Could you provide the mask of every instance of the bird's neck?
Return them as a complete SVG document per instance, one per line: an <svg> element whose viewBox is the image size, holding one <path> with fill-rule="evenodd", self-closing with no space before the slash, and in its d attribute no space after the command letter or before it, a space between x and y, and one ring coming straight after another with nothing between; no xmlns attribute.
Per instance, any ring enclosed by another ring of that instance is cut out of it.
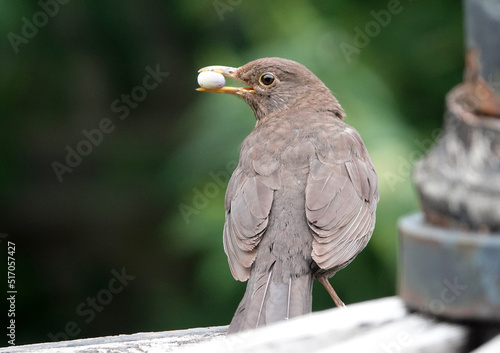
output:
<svg viewBox="0 0 500 353"><path fill-rule="evenodd" d="M311 94L295 100L281 106L273 106L275 109L268 109L268 107L264 105L248 103L253 111L257 121L257 124L273 119L286 117L288 119L293 119L293 116L300 120L304 114L322 114L330 115L339 119L344 120L346 114L337 99L328 91L326 92L318 92L318 94L311 93Z"/></svg>

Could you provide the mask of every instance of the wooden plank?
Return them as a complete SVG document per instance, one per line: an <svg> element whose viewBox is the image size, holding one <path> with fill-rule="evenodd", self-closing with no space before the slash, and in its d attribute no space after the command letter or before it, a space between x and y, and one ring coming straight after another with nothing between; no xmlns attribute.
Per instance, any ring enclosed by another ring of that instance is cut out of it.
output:
<svg viewBox="0 0 500 353"><path fill-rule="evenodd" d="M124 335L75 340L56 342L10 347L0 349L0 352L13 353L71 353L75 352L82 353L101 353L139 352L144 353L167 352L177 351L181 347L186 347L201 342L207 342L211 340L220 339L224 337L227 330L227 326L200 328L153 333L140 333L129 335Z"/></svg>
<svg viewBox="0 0 500 353"><path fill-rule="evenodd" d="M440 323L418 315L414 314L408 317L372 330L364 335L339 344L334 343L328 348L336 351L365 352L395 352L415 353L420 352L445 353L462 352L466 345L467 335L467 330L463 327L458 326L445 323Z"/></svg>
<svg viewBox="0 0 500 353"><path fill-rule="evenodd" d="M467 330L461 326L443 323L439 323L416 314L408 315L399 299L395 298L387 298L349 306L347 309L336 309L310 315L256 330L229 336L225 339L204 344L200 344L181 351L183 353L192 353L196 352L213 353L233 352L238 353L304 352L311 353L344 352L417 352L450 353L461 352L467 338Z"/></svg>
<svg viewBox="0 0 500 353"><path fill-rule="evenodd" d="M259 352L298 352L302 353L331 352L415 352L452 353L457 352L463 346L467 336L467 330L461 326L435 322L416 314L409 314L398 297L391 297L350 305L344 309L333 309L315 313L273 325L232 335L225 337L227 326L155 333L145 333L22 346L3 348L0 352L19 353L47 353L51 352L72 353L105 353L138 352L146 353L175 352L191 353L198 352L208 353L243 352L254 353Z"/></svg>

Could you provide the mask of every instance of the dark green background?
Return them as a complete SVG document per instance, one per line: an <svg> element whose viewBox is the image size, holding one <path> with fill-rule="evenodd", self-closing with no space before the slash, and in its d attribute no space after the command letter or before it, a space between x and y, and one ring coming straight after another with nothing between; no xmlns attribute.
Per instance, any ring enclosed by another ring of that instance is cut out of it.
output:
<svg viewBox="0 0 500 353"><path fill-rule="evenodd" d="M212 1L69 1L15 53L7 35L12 32L21 35L24 16L30 21L41 8L37 1L0 1L0 135L0 231L8 236L1 239L1 259L7 259L7 240L16 243L17 300L16 305L17 344L50 341L48 334L61 332L73 320L81 331L73 338L228 324L246 286L232 279L222 245L224 185L213 177L215 172L225 183L236 162L240 143L256 123L249 107L241 100L231 96L195 92L198 67L215 64L238 66L262 56L281 56L301 62L323 80L340 101L347 114L346 121L360 131L378 170L381 194L375 233L366 250L348 267L330 281L347 304L395 294L397 263L397 218L419 208L410 175L411 165L426 151L441 126L445 93L462 79L463 56L462 9L458 1L400 1L398 9L359 52L346 59L340 44L352 43L358 30L377 29L371 11L380 12L397 1L218 1L230 7L220 17ZM54 161L65 163L67 145L73 148L84 139L82 129L93 130L107 117L115 127L60 183L51 165ZM111 102L142 84L148 66L170 73L123 121L111 108ZM75 308L108 286L114 270L122 270L136 277L87 324ZM334 306L323 288L315 286L314 311ZM0 278L7 287L6 261L2 260ZM183 217L179 206L195 208L196 213ZM0 346L7 345L6 332L1 334Z"/></svg>

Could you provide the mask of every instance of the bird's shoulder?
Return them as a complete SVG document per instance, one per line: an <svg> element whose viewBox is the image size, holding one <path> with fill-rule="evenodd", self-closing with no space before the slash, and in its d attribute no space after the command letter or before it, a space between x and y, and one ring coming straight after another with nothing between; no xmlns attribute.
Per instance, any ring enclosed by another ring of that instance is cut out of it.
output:
<svg viewBox="0 0 500 353"><path fill-rule="evenodd" d="M333 170L337 170L337 166L345 169L353 163L357 165L360 163L373 174L372 179L377 180L373 165L360 135L356 129L335 117L316 114L309 116L302 116L303 120L291 119L276 119L259 124L243 142L241 148L238 169L249 177L257 176L274 189L279 188L281 171L285 170L294 171L302 171L307 174L314 163L319 163Z"/></svg>
<svg viewBox="0 0 500 353"><path fill-rule="evenodd" d="M287 149L296 148L308 149L308 146L312 145L322 158L331 163L344 161L353 153L357 155L364 154L359 149L364 149L364 145L360 136L357 130L336 117L324 114L311 114L292 119L275 119L258 124L252 132L243 142L241 148L242 156L248 156L252 159L259 158L266 154L270 154L276 156L284 153Z"/></svg>
<svg viewBox="0 0 500 353"><path fill-rule="evenodd" d="M329 164L341 164L356 159L371 163L368 153L359 132L353 127L340 120L330 124L319 125L313 128L314 133L310 140L315 149L317 157L322 163Z"/></svg>

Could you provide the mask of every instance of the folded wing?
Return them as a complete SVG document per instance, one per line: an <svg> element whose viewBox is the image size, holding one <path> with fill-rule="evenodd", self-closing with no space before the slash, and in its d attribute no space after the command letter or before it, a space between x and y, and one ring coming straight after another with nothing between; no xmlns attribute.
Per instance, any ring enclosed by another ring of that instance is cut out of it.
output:
<svg viewBox="0 0 500 353"><path fill-rule="evenodd" d="M378 200L378 182L376 172L358 133L353 129L348 128L335 136L335 144L322 143L310 163L310 171L306 188L306 217L313 236L313 244L312 257L321 269L335 271L347 266L366 245L374 229L376 204Z"/></svg>
<svg viewBox="0 0 500 353"><path fill-rule="evenodd" d="M267 227L275 189L277 188L277 173L269 176L260 175L256 173L248 174L238 167L233 174L230 180L226 194L225 206L226 212L226 221L224 227L223 242L224 240L224 249L227 255L232 275L236 280L243 281L248 279L250 272L250 268L255 259L257 252L257 247Z"/></svg>

